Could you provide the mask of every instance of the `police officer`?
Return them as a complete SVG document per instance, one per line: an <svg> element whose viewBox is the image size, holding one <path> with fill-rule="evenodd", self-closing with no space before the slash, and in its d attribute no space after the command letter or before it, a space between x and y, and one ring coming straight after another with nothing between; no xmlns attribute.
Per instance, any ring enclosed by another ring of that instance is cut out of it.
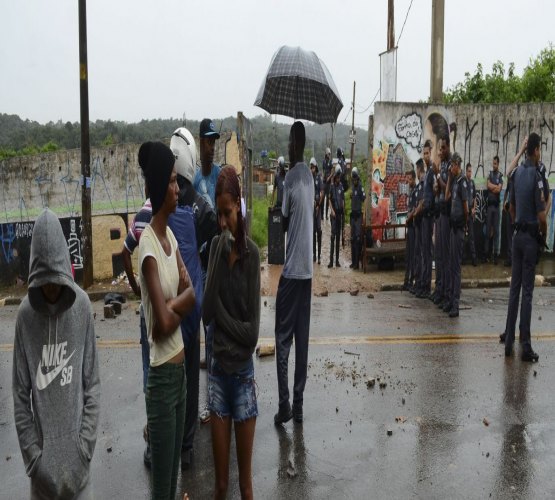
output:
<svg viewBox="0 0 555 500"><path fill-rule="evenodd" d="M331 226L331 239L329 268L333 268L334 252L335 248L335 263L336 267L340 267L339 258L339 243L341 238L342 222L344 218L344 208L345 204L344 191L341 181L341 175L342 173L340 165L336 165L333 179L333 183L330 187L330 206L331 212L330 216Z"/></svg>
<svg viewBox="0 0 555 500"><path fill-rule="evenodd" d="M417 198L416 175L415 171L411 170L408 175L409 181L408 210L406 222L407 230L405 257L405 274L404 283L402 289L407 291L413 287L413 282L415 279L415 242L416 238L415 233L415 213L417 205Z"/></svg>
<svg viewBox="0 0 555 500"><path fill-rule="evenodd" d="M450 317L459 317L459 304L461 285L461 267L464 242L464 231L467 223L468 211L468 188L466 176L462 176L461 167L462 159L458 153L453 153L451 160L451 169L446 198L447 202L450 203L450 256L449 260L450 268L450 280L447 287L446 302L443 311L448 313Z"/></svg>
<svg viewBox="0 0 555 500"><path fill-rule="evenodd" d="M493 257L493 263L497 265L497 258L496 247L498 238L499 224L499 211L500 195L503 185L503 176L499 169L499 157L495 156L493 160L493 170L489 173L487 181L488 196L486 233L484 253L484 261L489 261L490 255L490 239L493 239L491 250Z"/></svg>
<svg viewBox="0 0 555 500"><path fill-rule="evenodd" d="M440 308L444 309L450 303L447 294L451 279L450 252L450 205L448 201L449 180L451 163L450 140L448 135L444 135L439 142L441 164L439 173L437 177L439 188L439 203L440 209L439 232L436 236L436 239L439 235L440 249L439 255L436 256L436 270L441 269L441 285L438 294L439 298L438 303Z"/></svg>
<svg viewBox="0 0 555 500"><path fill-rule="evenodd" d="M467 227L466 228L468 239L468 245L473 266L477 266L476 257L474 230L474 224L476 208L476 190L475 183L472 178L472 167L471 163L467 163L466 168L466 181L468 189L467 197L468 209Z"/></svg>
<svg viewBox="0 0 555 500"><path fill-rule="evenodd" d="M351 255L352 261L350 267L354 269L359 269L359 265L362 249L362 210L365 199L365 192L361 183L357 167L354 167L351 174L353 186L350 194L351 198L351 212L350 216L351 238Z"/></svg>
<svg viewBox="0 0 555 500"><path fill-rule="evenodd" d="M285 160L283 156L278 157L278 163L275 176L274 183L274 189L272 193L272 205L276 208L281 208L283 197L283 186L286 172L285 167ZM274 206L274 198L277 193L277 200Z"/></svg>
<svg viewBox="0 0 555 500"><path fill-rule="evenodd" d="M313 156L310 161L310 166L314 181L314 213L313 236L313 262L318 262L319 265L321 261L321 246L322 232L321 223L322 219L321 215L324 196L324 185L322 177L318 171L318 167L316 159Z"/></svg>
<svg viewBox="0 0 555 500"><path fill-rule="evenodd" d="M507 250L506 258L504 262L504 267L510 267L512 260L512 241L514 230L514 226L510 214L510 194L512 186L513 180L514 170L513 170L507 174L507 186L505 192L503 206L503 211L505 222L505 234L506 238Z"/></svg>
<svg viewBox="0 0 555 500"><path fill-rule="evenodd" d="M418 182L416 186L416 197L415 202L416 204L413 217L414 221L415 235L414 270L415 275L414 280L414 285L408 290L415 295L417 289L421 289L423 281L423 268L422 235L422 221L423 217L422 212L423 189L425 173L424 161L420 158L416 163L416 178Z"/></svg>
<svg viewBox="0 0 555 500"><path fill-rule="evenodd" d="M431 291L432 267L432 238L434 222L435 207L435 200L434 185L436 180L435 176L440 170L432 164L431 157L431 143L428 139L423 146L422 171L421 193L419 196L419 205L417 209L418 218L421 219L419 235L420 242L419 243L421 254L420 276L420 281L417 292L424 296L429 296L432 300L435 299L435 295L430 295ZM417 171L420 164L420 159L417 163ZM437 265L436 267L436 276L437 274Z"/></svg>
<svg viewBox="0 0 555 500"><path fill-rule="evenodd" d="M520 290L522 287L522 299L520 321L521 360L525 361L534 362L538 360L538 355L532 350L530 329L535 272L539 248L544 245L547 231L544 186L541 174L538 169L540 154L540 138L538 134L532 132L528 138L526 149L527 155L526 162L515 169L510 198L510 212L515 225L515 234L513 238L511 285L506 323L505 356L512 355L515 336L515 329L519 303Z"/></svg>
<svg viewBox="0 0 555 500"><path fill-rule="evenodd" d="M331 156L331 151L329 147L326 147L324 159L322 163L323 178L324 184L325 211L325 216L326 220L328 219L329 199L329 193L331 184L333 180L333 164ZM321 210L323 218L324 210Z"/></svg>
<svg viewBox="0 0 555 500"><path fill-rule="evenodd" d="M349 188L349 184L347 174L347 165L344 152L342 148L338 146L337 151L337 163L341 168L341 175L340 180L343 187L344 194ZM345 245L344 237L345 217L345 212L341 221L341 242L343 249Z"/></svg>

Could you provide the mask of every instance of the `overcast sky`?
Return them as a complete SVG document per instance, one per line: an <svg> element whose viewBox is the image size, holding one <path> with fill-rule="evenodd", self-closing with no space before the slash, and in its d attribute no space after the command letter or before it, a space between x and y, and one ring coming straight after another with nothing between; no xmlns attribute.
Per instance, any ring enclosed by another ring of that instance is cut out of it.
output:
<svg viewBox="0 0 555 500"><path fill-rule="evenodd" d="M251 117L262 112L253 103L272 56L281 45L299 46L315 51L329 68L345 106L338 119L342 122L349 112L353 80L357 82L356 109L362 111L369 105L379 87L379 53L386 49L387 0L242 0L236 1L156 0L89 0L87 8L90 118L135 121L143 119L181 117L184 112L189 119L235 115L240 110ZM0 111L41 122L79 120L78 39L78 0L0 0ZM480 61L489 72L494 61L514 62L519 74L530 58L555 39L555 2L548 0L446 0L444 88L457 83ZM431 28L431 0L414 0L399 43L397 96L399 101L415 101L428 99ZM395 0L395 40L399 37L411 0ZM369 111L356 114L355 123L366 128Z"/></svg>

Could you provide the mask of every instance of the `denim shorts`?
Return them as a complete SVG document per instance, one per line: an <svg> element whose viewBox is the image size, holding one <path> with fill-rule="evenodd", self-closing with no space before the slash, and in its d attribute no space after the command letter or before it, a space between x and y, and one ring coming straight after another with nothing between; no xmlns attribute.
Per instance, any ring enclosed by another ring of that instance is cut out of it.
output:
<svg viewBox="0 0 555 500"><path fill-rule="evenodd" d="M211 369L209 374L208 393L208 405L211 412L220 417L226 417L230 416L234 422L241 422L258 416L258 412L256 392L256 386L254 376L254 367L252 358L247 366L239 371L232 374L225 373L218 365L216 361L212 358Z"/></svg>

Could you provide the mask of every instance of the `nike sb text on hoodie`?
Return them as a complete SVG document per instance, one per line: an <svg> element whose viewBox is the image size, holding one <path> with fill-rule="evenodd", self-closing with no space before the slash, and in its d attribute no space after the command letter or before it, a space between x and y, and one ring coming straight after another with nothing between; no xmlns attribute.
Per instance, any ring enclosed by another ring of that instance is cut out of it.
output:
<svg viewBox="0 0 555 500"><path fill-rule="evenodd" d="M60 224L55 214L46 208L36 221L32 235L28 294L22 302L18 312L14 344L13 375L12 383L15 422L21 450L27 474L31 477L31 497L36 498L76 498L89 482L89 464L94 452L99 414L100 386L92 310L88 297L73 281L67 244ZM58 300L53 305L45 300L41 287L49 282L62 287Z"/></svg>

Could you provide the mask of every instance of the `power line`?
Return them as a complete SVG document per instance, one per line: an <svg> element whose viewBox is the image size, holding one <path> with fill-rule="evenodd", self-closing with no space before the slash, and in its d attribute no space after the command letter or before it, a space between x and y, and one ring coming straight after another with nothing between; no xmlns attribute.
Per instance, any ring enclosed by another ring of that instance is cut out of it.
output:
<svg viewBox="0 0 555 500"><path fill-rule="evenodd" d="M380 91L380 89L379 87L374 97L370 103L364 110L360 111L354 111L358 114L362 114L369 110L375 101Z"/></svg>
<svg viewBox="0 0 555 500"><path fill-rule="evenodd" d="M397 40L397 45L398 47L399 43L401 36L402 36L405 25L408 18L409 12L410 12L413 1L414 0L411 0L407 12L401 31Z"/></svg>

